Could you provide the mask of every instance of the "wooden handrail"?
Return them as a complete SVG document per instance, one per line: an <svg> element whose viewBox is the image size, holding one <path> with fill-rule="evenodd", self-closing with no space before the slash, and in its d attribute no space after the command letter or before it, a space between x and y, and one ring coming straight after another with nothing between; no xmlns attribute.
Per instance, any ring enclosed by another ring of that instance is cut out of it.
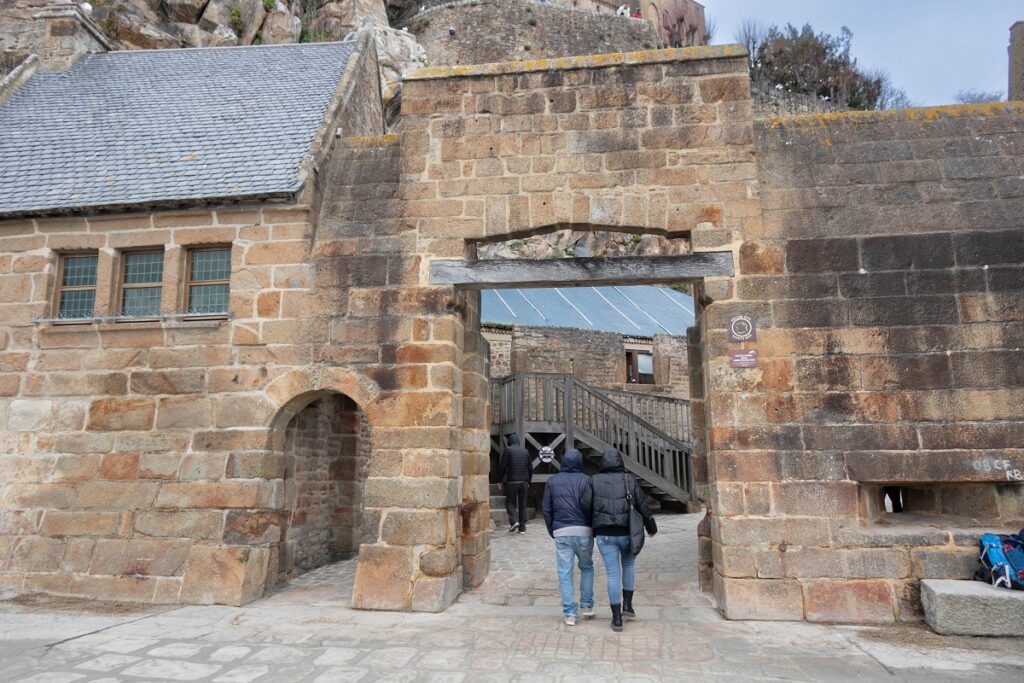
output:
<svg viewBox="0 0 1024 683"><path fill-rule="evenodd" d="M693 491L692 472L689 456L692 448L688 439L681 439L668 433L657 425L625 407L601 390L594 388L570 374L536 373L518 373L493 382L494 421L499 427L500 434L518 433L522 443L531 428L564 433L570 445L577 439L595 449L616 448L622 452L627 468L653 485L683 500L691 500ZM687 408L685 424L689 425L688 402L680 406L681 399L670 399L672 405Z"/></svg>

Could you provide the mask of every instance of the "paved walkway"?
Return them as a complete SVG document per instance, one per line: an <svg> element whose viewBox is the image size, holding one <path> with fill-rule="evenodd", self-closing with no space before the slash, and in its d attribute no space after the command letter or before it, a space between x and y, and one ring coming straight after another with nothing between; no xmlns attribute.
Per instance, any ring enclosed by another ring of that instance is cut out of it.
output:
<svg viewBox="0 0 1024 683"><path fill-rule="evenodd" d="M699 516L660 516L661 533L639 559L637 607L641 620L627 623L623 634L610 632L600 559L596 588L599 617L570 628L562 625L553 569L553 545L539 523L522 535L494 534L492 573L487 582L441 615L356 612L347 608L354 566L350 561L308 573L277 594L241 608L221 607L135 608L44 598L0 602L0 680L49 682L158 680L234 682L343 681L644 681L692 679L701 681L822 680L950 681L995 676L1008 680L1024 678L1024 654L1017 640L944 638L921 627L864 628L785 623L726 622L696 586L695 529Z"/></svg>

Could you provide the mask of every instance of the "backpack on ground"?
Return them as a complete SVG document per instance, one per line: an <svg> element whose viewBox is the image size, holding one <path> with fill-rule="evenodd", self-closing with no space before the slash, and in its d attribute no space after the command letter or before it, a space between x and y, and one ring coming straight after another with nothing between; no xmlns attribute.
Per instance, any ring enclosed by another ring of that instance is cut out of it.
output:
<svg viewBox="0 0 1024 683"><path fill-rule="evenodd" d="M1017 535L983 534L980 540L980 560L981 567L975 574L974 579L989 583L994 586L1024 591L1024 529Z"/></svg>

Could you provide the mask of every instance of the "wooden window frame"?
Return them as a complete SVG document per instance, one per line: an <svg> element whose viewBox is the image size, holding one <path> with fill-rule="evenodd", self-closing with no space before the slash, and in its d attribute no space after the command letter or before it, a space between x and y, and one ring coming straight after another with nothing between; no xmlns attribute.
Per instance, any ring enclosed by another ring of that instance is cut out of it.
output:
<svg viewBox="0 0 1024 683"><path fill-rule="evenodd" d="M210 320L225 319L229 317L230 309L230 267L228 279L218 280L206 280L193 282L192 275L193 253L207 251L227 251L229 256L229 265L232 254L232 244L214 244L190 247L185 250L186 256L183 299L184 303L183 312L189 320ZM228 286L228 304L225 311L216 313L190 313L191 301L191 289L193 285L217 285L222 284Z"/></svg>
<svg viewBox="0 0 1024 683"><path fill-rule="evenodd" d="M161 263L163 264L166 254L166 249L162 246L157 247L142 247L137 249L123 250L118 254L119 260L117 284L115 295L116 311L117 318L125 318L124 322L143 322L159 320L163 310L156 314L135 316L126 315L124 305L124 293L126 289L147 288L159 287L161 291L161 299L162 299L165 276L162 265L161 278L159 283L125 283L128 256L132 254L157 253L161 254Z"/></svg>
<svg viewBox="0 0 1024 683"><path fill-rule="evenodd" d="M55 292L52 303L52 316L57 324L83 324L92 322L96 317L96 309L99 286L99 250L81 250L75 251L58 252L58 266L56 275ZM67 258L94 256L97 260L97 269L96 280L92 286L63 286L63 279ZM67 291L87 291L94 290L93 312L91 316L80 318L60 318L60 307L63 293Z"/></svg>

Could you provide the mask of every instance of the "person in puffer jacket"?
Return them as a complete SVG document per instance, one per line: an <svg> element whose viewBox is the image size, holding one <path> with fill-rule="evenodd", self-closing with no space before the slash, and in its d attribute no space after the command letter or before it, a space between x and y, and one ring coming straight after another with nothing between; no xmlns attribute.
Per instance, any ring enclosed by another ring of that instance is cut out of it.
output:
<svg viewBox="0 0 1024 683"><path fill-rule="evenodd" d="M567 449L561 460L561 471L550 478L545 487L542 504L543 515L549 534L555 539L556 565L562 599L563 614L566 625L574 625L579 617L594 617L594 586L593 535L590 525L591 513L591 501L590 478L582 471L583 459L581 452L575 449ZM581 575L579 604L575 603L573 558L577 560Z"/></svg>
<svg viewBox="0 0 1024 683"><path fill-rule="evenodd" d="M527 501L533 470L532 459L528 450L519 444L518 438L514 433L506 437L506 446L499 461L499 473L506 499L506 511L509 523L509 532L525 533L527 518Z"/></svg>
<svg viewBox="0 0 1024 683"><path fill-rule="evenodd" d="M647 534L653 538L657 532L657 525L647 502L646 496L635 478L626 473L622 456L616 449L610 449L602 455L601 472L592 478L592 525L597 545L607 572L607 589L612 612L611 630L622 631L622 617L636 618L632 603L635 587L635 559L631 551L629 518L630 504L626 494L628 490L636 509L642 517Z"/></svg>

